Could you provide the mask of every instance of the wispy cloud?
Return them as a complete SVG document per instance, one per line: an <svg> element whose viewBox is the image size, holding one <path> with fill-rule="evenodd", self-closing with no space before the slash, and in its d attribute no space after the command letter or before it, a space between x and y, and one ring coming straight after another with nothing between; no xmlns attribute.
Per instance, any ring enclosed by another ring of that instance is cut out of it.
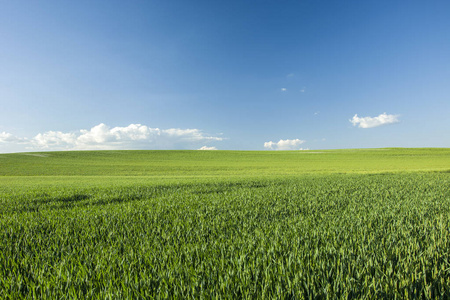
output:
<svg viewBox="0 0 450 300"><path fill-rule="evenodd" d="M360 128L371 128L389 124L397 123L399 122L398 115L389 115L385 113L383 113L376 117L360 117L359 118L357 114L354 115L352 119L348 120L355 126L357 126Z"/></svg>
<svg viewBox="0 0 450 300"><path fill-rule="evenodd" d="M0 143L20 142L21 140L18 138L9 133L5 132L1 132L0 135Z"/></svg>
<svg viewBox="0 0 450 300"><path fill-rule="evenodd" d="M287 78L291 78L295 76L295 74L294 73L290 73L286 75Z"/></svg>
<svg viewBox="0 0 450 300"><path fill-rule="evenodd" d="M282 93L283 92L286 92L288 90L285 88L281 88Z"/></svg>
<svg viewBox="0 0 450 300"><path fill-rule="evenodd" d="M265 142L264 144L264 148L272 150L303 150L299 146L305 142L304 140L296 139L291 139L293 140L288 139L284 140L281 139L280 141L276 142L271 141L269 142Z"/></svg>
<svg viewBox="0 0 450 300"><path fill-rule="evenodd" d="M126 127L110 127L102 123L88 130L84 129L74 132L49 131L41 133L30 139L16 137L9 133L4 132L0 133L0 143L14 145L22 144L26 150L96 150L125 149L197 149L199 143L218 141L223 141L222 137L208 135L198 129L182 129L176 128L166 129L152 128L139 124L131 124Z"/></svg>
<svg viewBox="0 0 450 300"><path fill-rule="evenodd" d="M0 146L4 145L8 145L12 144L16 145L20 147L23 147L29 144L30 144L30 140L28 138L24 137L18 137L9 133L5 132L1 132L0 135ZM1 147L0 149L1 151Z"/></svg>
<svg viewBox="0 0 450 300"><path fill-rule="evenodd" d="M212 146L211 147L205 146L203 146L200 148L196 150L218 150L216 147Z"/></svg>

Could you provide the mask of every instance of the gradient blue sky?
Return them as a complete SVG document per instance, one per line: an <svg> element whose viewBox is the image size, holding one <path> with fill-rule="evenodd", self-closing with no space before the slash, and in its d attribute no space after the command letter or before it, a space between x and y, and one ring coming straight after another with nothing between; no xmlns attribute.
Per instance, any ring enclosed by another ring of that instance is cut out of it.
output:
<svg viewBox="0 0 450 300"><path fill-rule="evenodd" d="M198 149L203 146L227 150L368 148L373 147L450 147L450 1L316 1L2 1L0 5L0 152L76 149Z"/></svg>

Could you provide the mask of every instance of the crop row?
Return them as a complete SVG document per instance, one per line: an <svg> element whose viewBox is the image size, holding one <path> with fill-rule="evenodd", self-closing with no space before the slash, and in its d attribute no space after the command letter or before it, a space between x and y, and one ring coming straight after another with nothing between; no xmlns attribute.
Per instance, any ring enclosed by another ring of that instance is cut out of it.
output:
<svg viewBox="0 0 450 300"><path fill-rule="evenodd" d="M446 173L422 174L305 176L291 179L243 180L232 182L177 184L82 189L65 186L18 192L3 192L0 209L0 295L4 298L102 298L221 298L225 299L248 298L373 298L388 297L433 299L450 297L450 174Z"/></svg>

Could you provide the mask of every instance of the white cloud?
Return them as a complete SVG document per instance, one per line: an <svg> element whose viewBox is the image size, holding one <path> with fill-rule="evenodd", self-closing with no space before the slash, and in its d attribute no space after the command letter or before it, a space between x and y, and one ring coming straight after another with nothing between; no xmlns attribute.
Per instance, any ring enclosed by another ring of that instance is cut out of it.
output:
<svg viewBox="0 0 450 300"><path fill-rule="evenodd" d="M131 124L126 127L117 127L111 128L102 123L93 127L89 130L80 130L80 134L76 137L75 146L76 149L108 149L133 147L143 142L146 143L152 143L157 137L161 135L161 130L158 128L150 128L144 125L138 124Z"/></svg>
<svg viewBox="0 0 450 300"><path fill-rule="evenodd" d="M200 130L196 129L166 129L168 130L163 130L162 129L161 134L170 136L174 137L178 137L183 139L187 139L195 141L201 141L206 140L219 141L223 140L223 138L211 136L205 136Z"/></svg>
<svg viewBox="0 0 450 300"><path fill-rule="evenodd" d="M304 86L300 91L300 92L304 93L306 89Z"/></svg>
<svg viewBox="0 0 450 300"><path fill-rule="evenodd" d="M268 149L275 150L303 150L303 148L299 148L299 145L303 144L305 142L304 140L296 139L291 140L287 139L285 140L281 140L278 142L272 142L272 141L264 143L264 147Z"/></svg>
<svg viewBox="0 0 450 300"><path fill-rule="evenodd" d="M9 133L3 132L1 132L0 135L0 142L3 143L12 142L16 140L16 137Z"/></svg>
<svg viewBox="0 0 450 300"><path fill-rule="evenodd" d="M295 74L293 73L288 73L290 74L286 75L287 78L291 78L295 76Z"/></svg>
<svg viewBox="0 0 450 300"><path fill-rule="evenodd" d="M389 124L397 123L399 122L398 115L389 115L385 113L383 113L376 117L360 117L359 118L357 114L354 115L352 119L348 120L355 126L357 126L360 128L371 128Z"/></svg>
<svg viewBox="0 0 450 300"><path fill-rule="evenodd" d="M197 129L181 129L177 128L167 129L152 128L139 124L131 124L126 127L114 127L112 128L102 123L88 130L84 129L74 132L65 133L60 131L50 131L38 134L34 137L30 139L24 138L19 138L5 132L0 133L0 142L9 144L13 146L20 144L25 145L27 150L96 150L125 149L195 149L203 143L210 141L223 141L222 137L210 136Z"/></svg>
<svg viewBox="0 0 450 300"><path fill-rule="evenodd" d="M57 147L58 148L66 148L70 147L76 143L76 135L72 133L66 133L51 131L49 131L44 133L40 133L33 138L31 142L34 146L40 148L45 149Z"/></svg>
<svg viewBox="0 0 450 300"><path fill-rule="evenodd" d="M27 139L25 138L20 138L13 135L9 133L5 132L1 132L0 135L0 143L10 143L23 144L27 142Z"/></svg>
<svg viewBox="0 0 450 300"><path fill-rule="evenodd" d="M196 150L219 150L217 148L213 146L211 147L205 146L203 146L200 148Z"/></svg>
<svg viewBox="0 0 450 300"><path fill-rule="evenodd" d="M288 90L285 88L281 88L282 93L283 92L286 92Z"/></svg>

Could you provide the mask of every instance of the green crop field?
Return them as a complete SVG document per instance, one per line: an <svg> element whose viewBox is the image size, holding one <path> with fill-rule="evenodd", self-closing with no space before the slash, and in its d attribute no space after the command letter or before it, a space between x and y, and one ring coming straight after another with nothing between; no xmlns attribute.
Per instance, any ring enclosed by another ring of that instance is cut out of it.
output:
<svg viewBox="0 0 450 300"><path fill-rule="evenodd" d="M0 299L182 299L188 298L221 299L340 299L359 298L450 299L450 149L388 149L301 151L94 151L0 154Z"/></svg>

